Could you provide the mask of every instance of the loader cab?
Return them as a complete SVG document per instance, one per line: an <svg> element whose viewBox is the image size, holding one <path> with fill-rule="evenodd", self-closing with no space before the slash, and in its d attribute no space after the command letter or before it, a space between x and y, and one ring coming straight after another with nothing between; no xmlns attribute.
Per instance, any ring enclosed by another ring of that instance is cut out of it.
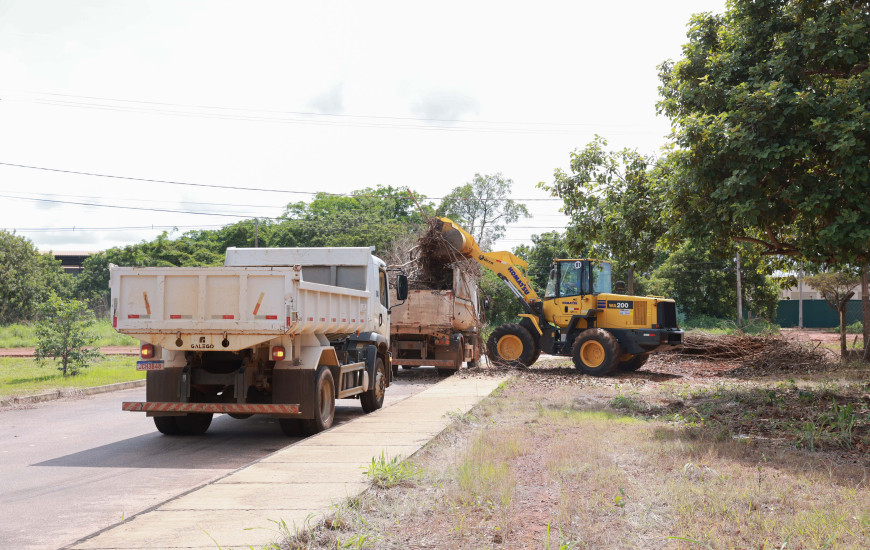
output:
<svg viewBox="0 0 870 550"><path fill-rule="evenodd" d="M554 298L612 292L611 263L606 261L575 259L564 260L558 259L553 262L544 298Z"/></svg>

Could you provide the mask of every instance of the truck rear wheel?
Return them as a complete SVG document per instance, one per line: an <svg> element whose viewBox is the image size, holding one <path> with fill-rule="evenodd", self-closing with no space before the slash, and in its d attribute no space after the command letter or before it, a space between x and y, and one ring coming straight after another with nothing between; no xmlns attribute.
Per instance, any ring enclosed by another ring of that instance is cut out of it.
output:
<svg viewBox="0 0 870 550"><path fill-rule="evenodd" d="M582 332L576 338L572 347L572 357L576 368L589 375L596 376L604 376L614 371L619 363L619 359L622 354L621 347L613 334L600 328L592 328Z"/></svg>
<svg viewBox="0 0 870 550"><path fill-rule="evenodd" d="M637 370L644 366L649 358L649 353L635 354L631 359L619 362L619 370L628 372Z"/></svg>
<svg viewBox="0 0 870 550"><path fill-rule="evenodd" d="M310 419L304 420L303 428L307 434L312 435L319 433L330 428L333 424L335 412L335 389L333 377L328 367L324 366L319 366L315 378L314 418Z"/></svg>
<svg viewBox="0 0 870 550"><path fill-rule="evenodd" d="M497 365L514 366L523 366L527 367L533 364L536 359L534 341L531 335L525 328L518 324L509 323L497 327L490 336L487 343L487 349L490 360Z"/></svg>
<svg viewBox="0 0 870 550"><path fill-rule="evenodd" d="M213 417L213 413L196 413L183 416L173 417L177 426L179 434L186 435L200 435L205 433L208 429L211 423Z"/></svg>
<svg viewBox="0 0 870 550"><path fill-rule="evenodd" d="M176 421L176 416L154 416L153 420L156 427L159 432L165 435L179 435L179 430Z"/></svg>
<svg viewBox="0 0 870 550"><path fill-rule="evenodd" d="M279 425L285 436L292 437L301 436L304 432L302 422L301 420L293 418L278 418Z"/></svg>
<svg viewBox="0 0 870 550"><path fill-rule="evenodd" d="M381 408L384 400L386 385L386 373L384 363L380 357L376 358L375 374L375 378L372 389L366 391L359 395L362 408L365 413L370 413Z"/></svg>

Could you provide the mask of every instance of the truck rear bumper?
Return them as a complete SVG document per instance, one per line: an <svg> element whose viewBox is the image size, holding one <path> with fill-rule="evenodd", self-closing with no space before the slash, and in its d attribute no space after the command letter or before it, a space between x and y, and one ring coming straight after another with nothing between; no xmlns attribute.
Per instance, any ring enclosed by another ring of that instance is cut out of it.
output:
<svg viewBox="0 0 870 550"><path fill-rule="evenodd" d="M246 404L224 403L192 403L170 402L122 402L122 410L126 411L156 413L215 413L238 414L265 414L285 416L294 416L300 414L300 406L296 404Z"/></svg>
<svg viewBox="0 0 870 550"><path fill-rule="evenodd" d="M422 359L407 359L394 357L392 361L392 365L405 366L423 366L446 367L456 367L456 360Z"/></svg>

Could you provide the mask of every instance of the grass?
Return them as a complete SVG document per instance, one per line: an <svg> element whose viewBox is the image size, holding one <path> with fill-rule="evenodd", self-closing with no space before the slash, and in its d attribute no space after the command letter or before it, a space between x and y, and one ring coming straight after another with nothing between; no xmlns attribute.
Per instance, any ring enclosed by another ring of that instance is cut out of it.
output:
<svg viewBox="0 0 870 550"><path fill-rule="evenodd" d="M479 404L414 456L414 465L423 472L417 480L387 489L376 486L333 512L342 519L314 527L302 548L340 548L352 540L378 541L372 547L400 549L412 544L429 548L615 548L732 549L830 548L863 549L870 547L870 488L867 473L870 432L866 373L826 373L836 378L678 382L633 373L621 379L558 375L543 368L520 373L497 393Z"/></svg>
<svg viewBox="0 0 870 550"><path fill-rule="evenodd" d="M64 377L50 361L44 366L39 366L33 358L0 358L0 398L4 398L42 393L58 389L79 389L141 379L145 379L145 372L135 371L136 357L120 357L112 356L81 370L77 375Z"/></svg>
<svg viewBox="0 0 870 550"><path fill-rule="evenodd" d="M387 488L393 487L402 484L411 482L416 479L422 474L422 470L415 467L409 462L403 461L400 456L394 456L389 460L383 452L378 458L373 457L371 463L364 469L371 482L380 487Z"/></svg>
<svg viewBox="0 0 870 550"><path fill-rule="evenodd" d="M856 335L863 334L863 325L862 321L858 320L851 324L846 325L846 333L849 334ZM840 333L840 327L825 328L825 332L832 333Z"/></svg>
<svg viewBox="0 0 870 550"><path fill-rule="evenodd" d="M685 330L699 330L711 334L780 334L780 327L777 323L772 323L763 319L757 319L745 321L742 325L738 325L735 320L721 319L708 316L701 316L693 318L689 318L681 323L681 327Z"/></svg>
<svg viewBox="0 0 870 550"><path fill-rule="evenodd" d="M35 347L36 341L35 326L31 324L11 324L0 327L0 348L12 348ZM95 331L99 338L97 346L137 346L139 341L127 335L117 333L113 328L109 320L101 319L95 325Z"/></svg>

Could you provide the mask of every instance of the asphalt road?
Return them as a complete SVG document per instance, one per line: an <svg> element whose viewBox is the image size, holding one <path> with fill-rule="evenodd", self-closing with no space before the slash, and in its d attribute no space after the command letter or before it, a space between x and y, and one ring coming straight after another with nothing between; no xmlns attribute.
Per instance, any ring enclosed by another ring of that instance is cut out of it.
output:
<svg viewBox="0 0 870 550"><path fill-rule="evenodd" d="M38 404L31 408L0 411L0 546L28 550L61 548L132 515L210 482L299 440L284 436L275 420L258 416L239 421L223 415L216 415L207 434L197 437L167 437L157 433L152 421L143 414L120 411L121 401L144 400L144 388ZM437 381L433 368L400 371L399 378L386 392L385 407L421 391ZM357 400L338 400L337 405L337 422L349 422L363 414Z"/></svg>

